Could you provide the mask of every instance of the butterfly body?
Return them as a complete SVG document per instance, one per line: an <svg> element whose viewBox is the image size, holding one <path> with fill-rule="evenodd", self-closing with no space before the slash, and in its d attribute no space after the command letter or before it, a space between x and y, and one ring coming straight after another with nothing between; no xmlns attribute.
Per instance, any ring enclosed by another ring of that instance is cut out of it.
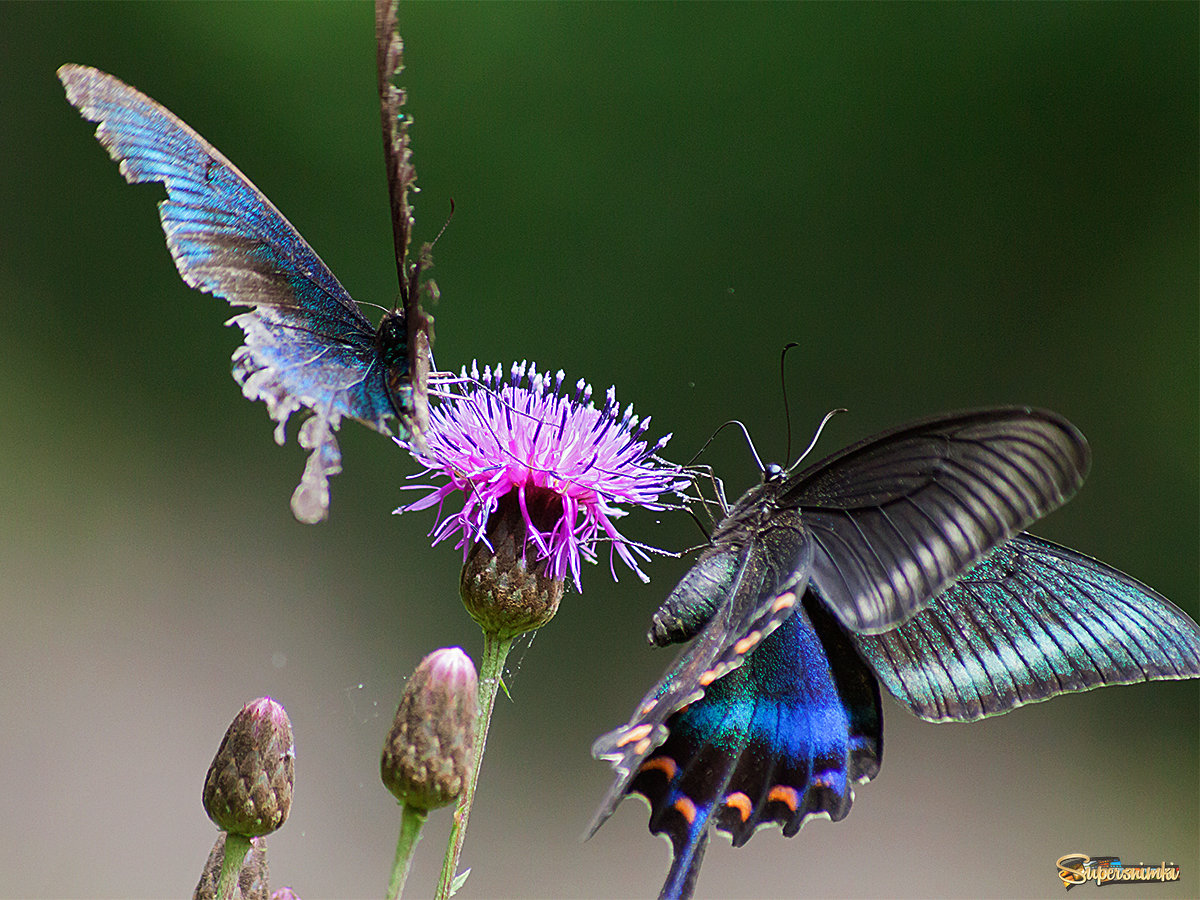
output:
<svg viewBox="0 0 1200 900"><path fill-rule="evenodd" d="M247 399L263 401L276 425L275 438L282 445L291 413L308 412L297 441L310 452L303 477L292 498L293 513L303 522L317 522L327 517L329 477L341 470L341 454L334 434L343 418L353 418L380 432L419 441L428 419L427 397L432 319L419 307L419 278L428 253L414 262L407 259L411 219L406 196L416 177L408 160L407 135L396 116L403 97L389 81L399 66L399 45L394 33L394 9L385 5L377 11L377 33L380 42L379 81L401 300L375 327L320 258L281 213L223 154L165 107L111 75L87 66L63 65L58 72L69 100L85 118L97 123L96 135L129 182L159 182L168 194L158 208L168 247L185 284L250 309L228 320L242 329L245 341L233 354L233 374Z"/></svg>
<svg viewBox="0 0 1200 900"><path fill-rule="evenodd" d="M778 823L790 837L813 815L839 819L849 812L854 786L878 773L882 750L879 682L920 717L963 722L1063 693L1107 684L1200 676L1200 627L1151 589L1094 560L1019 532L1068 499L1084 479L1091 454L1075 427L1050 412L1006 407L931 418L863 441L795 474L772 469L731 508L698 560L653 616L651 643L689 642L667 674L643 699L626 725L597 739L592 753L613 763L618 775L592 823L593 832L629 793L642 794L651 805L650 830L670 838L674 857L661 897L690 897L711 827L724 831L740 846L761 826Z"/></svg>
<svg viewBox="0 0 1200 900"><path fill-rule="evenodd" d="M776 545L774 559L784 558L783 564L793 570L797 568L786 556L790 553L783 547L790 542L792 550L799 552L803 539L802 525L795 511L779 511L776 502L783 483L782 472L746 492L736 503L712 534L708 547L654 615L648 640L659 646L685 641L694 637L712 617L722 599L731 593L735 582L747 577L743 567L748 534L759 540Z"/></svg>

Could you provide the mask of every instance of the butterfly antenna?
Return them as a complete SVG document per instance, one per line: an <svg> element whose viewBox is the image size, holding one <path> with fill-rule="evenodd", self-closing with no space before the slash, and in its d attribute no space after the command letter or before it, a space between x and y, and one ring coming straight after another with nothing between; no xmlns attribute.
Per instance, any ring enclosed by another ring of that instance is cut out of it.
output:
<svg viewBox="0 0 1200 900"><path fill-rule="evenodd" d="M685 464L685 468L691 466L695 461L721 432L728 426L735 426L740 429L744 437L758 467L761 472L767 470L756 449L745 425L739 420L728 420L717 428L696 454Z"/></svg>
<svg viewBox="0 0 1200 900"><path fill-rule="evenodd" d="M787 394L787 381L785 375L785 361L788 351L800 345L796 342L789 342L783 347L780 358L780 374L787 440L786 449L784 460L791 460L791 454L792 430L790 416L790 406Z"/></svg>
<svg viewBox="0 0 1200 900"><path fill-rule="evenodd" d="M815 447L823 430L830 420L836 415L840 413L848 412L847 408L837 408L827 412L818 426L812 438L804 451L789 468L789 471L794 470L811 452Z"/></svg>
<svg viewBox="0 0 1200 900"><path fill-rule="evenodd" d="M455 206L453 198L450 198L450 210L446 219L438 233L429 244L429 248L431 251L447 229L453 217L455 210Z"/></svg>
<svg viewBox="0 0 1200 900"><path fill-rule="evenodd" d="M440 292L432 279L426 279L422 285L421 278L433 266L432 255L433 248L448 228L454 213L454 200L450 199L450 211L441 228L433 240L422 245L420 255L408 264L409 274L407 282L402 282L401 295L404 308L407 312L410 308L424 316L424 311L420 309L418 298L423 287L427 298L435 306L440 297ZM432 366L432 352L429 352Z"/></svg>
<svg viewBox="0 0 1200 900"><path fill-rule="evenodd" d="M765 472L767 467L763 463L759 454L745 425L739 420L731 420L728 424L736 425L741 431L746 441L751 453L760 472Z"/></svg>

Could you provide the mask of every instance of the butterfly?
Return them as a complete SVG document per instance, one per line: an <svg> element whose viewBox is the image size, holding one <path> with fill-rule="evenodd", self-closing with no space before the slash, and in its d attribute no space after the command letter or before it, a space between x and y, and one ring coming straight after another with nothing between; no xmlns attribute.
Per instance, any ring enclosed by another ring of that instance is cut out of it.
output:
<svg viewBox="0 0 1200 900"><path fill-rule="evenodd" d="M921 719L966 722L1065 693L1111 684L1200 677L1200 626L1150 587L1081 554L1021 532L1070 498L1084 481L1091 453L1081 433L1057 414L1029 408L998 408L938 416L871 437L797 473L774 466L729 509L695 564L654 615L649 639L656 644L691 642L625 725L597 739L592 754L612 763L618 775L590 826L593 834L627 794L640 793L651 804L650 831L669 837L674 855L661 897L690 897L712 827L727 832L739 847L760 827L778 823L789 838L813 815L840 821L850 810L854 788L879 772L883 736L879 683Z"/></svg>
<svg viewBox="0 0 1200 900"><path fill-rule="evenodd" d="M354 418L376 430L390 435L389 421L398 421L400 436L419 442L428 422L428 387L433 320L420 306L421 273L429 264L428 244L416 260L407 258L413 219L406 194L415 184L406 122L399 113L405 95L391 82L402 66L394 3L376 4L378 81L400 300L375 327L316 253L264 194L208 141L159 103L115 77L90 67L68 64L57 70L69 100L87 120L98 123L96 135L129 183L158 182L166 187L167 199L159 203L161 224L180 275L189 286L251 309L228 320L242 329L245 341L233 355L233 374L248 399L263 401L276 424L275 441L283 445L289 415L303 409L309 413L296 438L310 454L290 504L297 519L310 524L326 519L329 503L329 477L341 471L341 453L334 433L343 417Z"/></svg>

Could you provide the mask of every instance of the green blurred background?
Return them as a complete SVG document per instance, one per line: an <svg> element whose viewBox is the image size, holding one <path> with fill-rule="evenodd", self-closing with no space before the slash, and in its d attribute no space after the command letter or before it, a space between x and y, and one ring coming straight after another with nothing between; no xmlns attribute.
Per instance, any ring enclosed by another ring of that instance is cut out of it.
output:
<svg viewBox="0 0 1200 900"><path fill-rule="evenodd" d="M822 438L821 452L919 415L989 403L1035 403L1066 413L1091 439L1096 463L1082 495L1036 530L1134 573L1197 616L1198 427L1197 18L1196 5L425 5L401 8L418 177L418 239L433 237L454 201L457 211L437 250L439 364L530 358L634 402L683 461L727 418L742 418L769 459L786 452L777 360L786 340L800 343L787 368L798 445L832 406L848 406ZM287 825L269 840L273 881L312 897L380 895L393 852L398 810L378 782L378 755L405 677L428 650L458 643L477 656L480 638L457 601L458 554L426 547L431 515L390 516L413 464L387 441L352 422L343 429L346 471L334 479L331 521L299 526L287 508L304 453L274 446L264 406L242 400L227 363L238 342L223 302L185 289L165 249L154 207L160 188L126 186L53 77L63 61L95 64L151 94L211 140L271 197L359 300L390 303L396 295L374 85L372 11L366 4L0 4L0 207L0 458L6 514L0 522L0 894L8 896L176 896L191 892L215 833L199 803L205 769L241 703L269 693L290 710L298 747L296 802ZM703 867L699 896L1060 896L1053 861L1069 851L1183 865L1183 883L1146 889L1163 898L1200 894L1198 692L1195 682L1118 688L1058 700L973 726L925 725L885 700L887 754L844 823L813 822L790 842L769 830L738 851L717 839ZM643 806L627 802L590 843L578 841L611 776L588 752L593 738L621 722L671 657L643 643L649 615L688 563L656 560L651 586L595 568L509 672L512 702L500 701L463 863L474 870L462 897L652 896L666 871L666 845L646 834ZM730 432L706 454L734 494L758 478L746 446ZM629 518L629 535L676 550L700 540L686 516ZM431 894L448 825L446 813L433 817L409 884L414 897Z"/></svg>

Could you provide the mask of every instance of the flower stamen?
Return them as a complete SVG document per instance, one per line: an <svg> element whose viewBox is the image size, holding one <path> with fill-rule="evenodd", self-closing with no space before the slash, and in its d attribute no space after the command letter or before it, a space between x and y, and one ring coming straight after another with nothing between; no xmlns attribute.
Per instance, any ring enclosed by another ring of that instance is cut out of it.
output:
<svg viewBox="0 0 1200 900"><path fill-rule="evenodd" d="M546 560L548 577L570 577L580 587L580 559L596 562L595 544L602 540L611 543L610 568L614 576L616 556L645 581L637 560L649 558L642 545L630 543L613 523L628 512L620 504L638 505L656 511L673 507L662 496L683 493L693 480L691 473L658 457L669 435L648 446L644 437L651 419L639 420L630 404L623 411L611 387L599 408L592 404L592 387L581 379L565 392L566 373L544 374L525 361L512 365L506 375L500 366L485 367L481 375L476 363L437 398L422 448L400 441L425 467L417 477L442 475L447 482L406 486L430 492L396 511L401 512L437 507L437 521L430 533L435 544L456 534L465 558L473 542L487 543L488 524L503 497L511 493L526 525L526 546L537 562ZM446 513L445 501L457 490L466 495L460 511Z"/></svg>

